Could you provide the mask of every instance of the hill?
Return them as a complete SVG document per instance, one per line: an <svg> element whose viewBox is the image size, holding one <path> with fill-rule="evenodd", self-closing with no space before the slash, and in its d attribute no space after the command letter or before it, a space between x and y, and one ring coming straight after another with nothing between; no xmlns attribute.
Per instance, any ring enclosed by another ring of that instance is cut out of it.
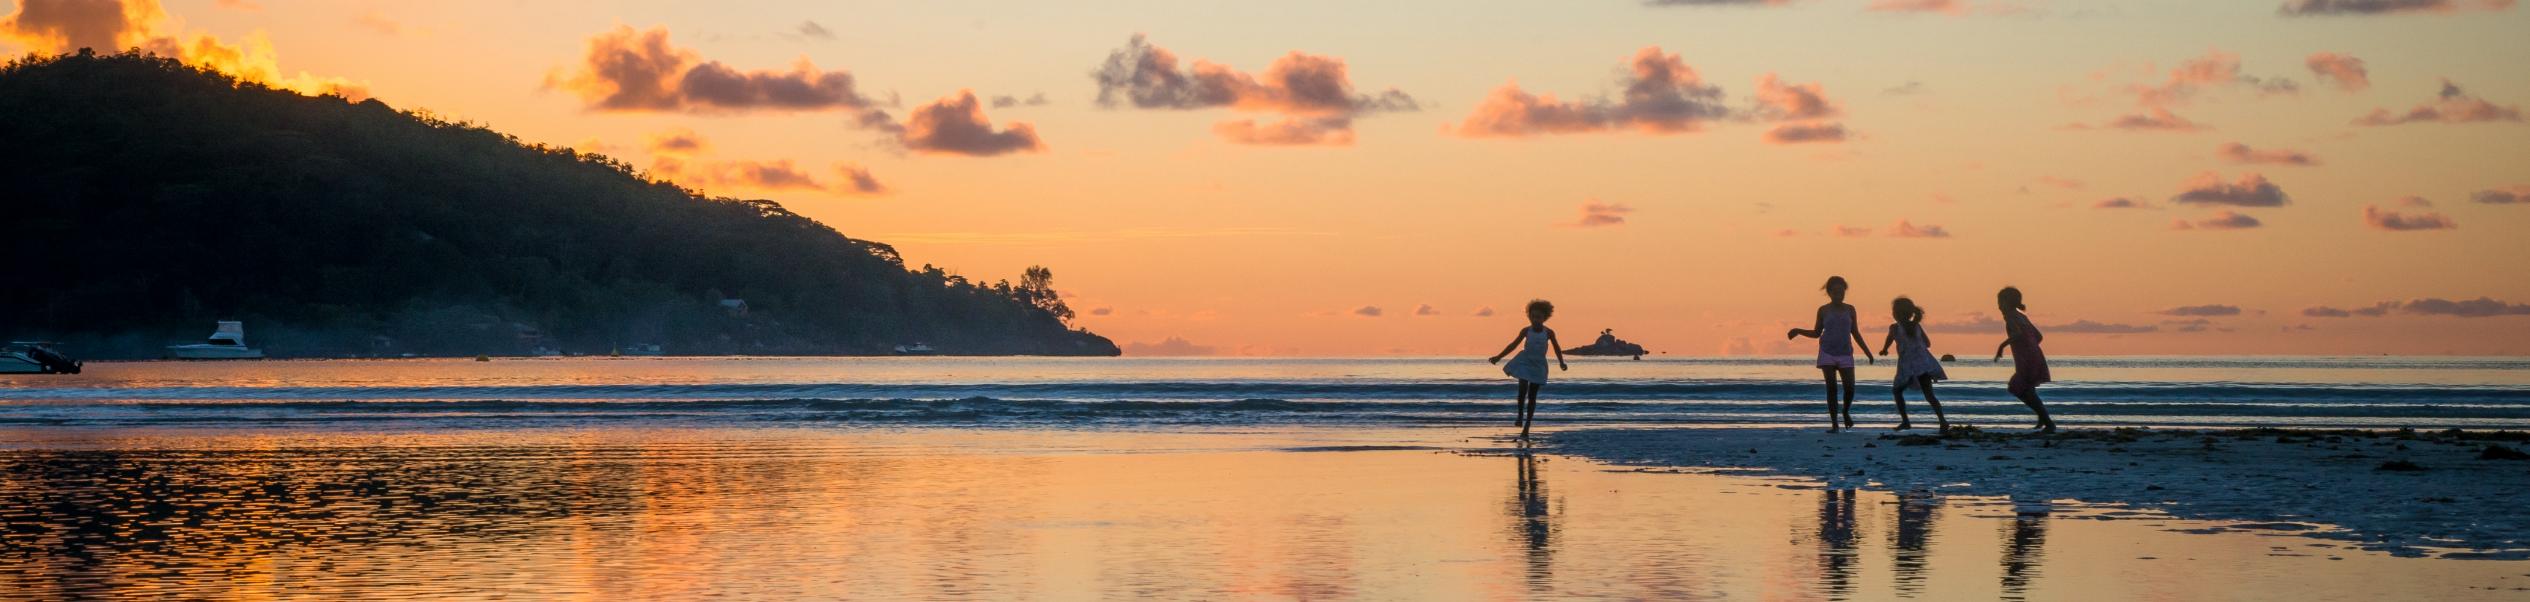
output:
<svg viewBox="0 0 2530 602"><path fill-rule="evenodd" d="M622 161L531 143L481 127L394 109L374 99L355 103L276 90L150 55L83 53L15 60L0 72L0 246L10 267L0 285L0 338L54 338L84 357L151 357L169 342L196 342L219 319L246 320L250 341L277 356L517 354L538 347L593 354L639 343L662 344L670 354L871 354L919 340L950 354L1115 355L1111 341L1074 327L1046 269L1032 267L1017 283L972 281L936 268L908 269L891 246L852 238L767 200L715 198L646 178Z"/></svg>

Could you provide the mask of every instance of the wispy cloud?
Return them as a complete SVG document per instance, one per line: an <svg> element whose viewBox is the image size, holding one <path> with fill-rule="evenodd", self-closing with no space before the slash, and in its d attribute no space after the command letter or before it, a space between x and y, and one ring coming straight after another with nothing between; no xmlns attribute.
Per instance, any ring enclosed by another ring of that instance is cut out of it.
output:
<svg viewBox="0 0 2530 602"><path fill-rule="evenodd" d="M2439 123L2454 124L2488 122L2522 122L2521 110L2516 106L2501 106L2469 94L2446 78L2436 98L2417 105L2402 113L2394 113L2385 108L2376 108L2370 113L2356 119L2351 123L2362 126L2386 126L2416 123Z"/></svg>
<svg viewBox="0 0 2530 602"><path fill-rule="evenodd" d="M1656 46L1643 48L1628 60L1628 72L1620 81L1622 92L1617 98L1568 101L1524 91L1516 82L1505 84L1477 105L1455 130L1458 135L1472 137L1511 137L1615 131L1628 129L1650 134L1670 134L1700 131L1706 123L1729 117L1732 113L1723 103L1723 90L1708 84L1676 54L1667 54Z"/></svg>
<svg viewBox="0 0 2530 602"><path fill-rule="evenodd" d="M2172 223L2172 228L2178 230L2235 230L2257 228L2264 224L2253 217L2230 211L2222 211L2208 218L2191 222L2184 220L2177 220Z"/></svg>
<svg viewBox="0 0 2530 602"><path fill-rule="evenodd" d="M2246 207L2279 207L2290 203L2290 197L2278 186L2257 173L2244 173L2234 182L2226 183L2215 172L2204 172L2185 183L2182 191L2170 199L2171 203L2183 205L2208 205Z"/></svg>
<svg viewBox="0 0 2530 602"><path fill-rule="evenodd" d="M1635 211L1630 207L1623 204L1604 203L1593 200L1581 205L1579 219L1570 225L1583 228L1620 226L1626 223L1628 215Z"/></svg>
<svg viewBox="0 0 2530 602"><path fill-rule="evenodd" d="M1352 119L1372 113L1419 110L1423 103L1393 87L1372 95L1357 92L1350 81L1348 68L1343 59L1294 51L1276 59L1260 74L1249 74L1218 63L1198 59L1181 69L1177 54L1148 42L1147 37L1136 33L1123 48L1112 51L1093 76L1099 87L1099 106L1173 110L1217 108L1280 116L1278 121L1266 122L1250 119L1225 121L1214 125L1215 134L1233 143L1267 145L1347 145L1353 142Z"/></svg>
<svg viewBox="0 0 2530 602"><path fill-rule="evenodd" d="M2256 149L2240 143L2235 142L2222 145L2216 148L2217 155L2229 162L2239 164L2257 164L2303 166L2312 166L2320 163L2316 157L2302 151L2287 149Z"/></svg>
<svg viewBox="0 0 2530 602"><path fill-rule="evenodd" d="M2508 9L2514 4L2514 0L2290 0L2279 6L2278 13L2287 16L2382 15L2424 13L2451 13L2466 10L2498 11Z"/></svg>
<svg viewBox="0 0 2530 602"><path fill-rule="evenodd" d="M2437 212L2405 212L2383 209L2376 205L2365 205L2361 211L2362 219L2366 225L2374 229L2388 231L2445 230L2456 228L2456 222Z"/></svg>
<svg viewBox="0 0 2530 602"><path fill-rule="evenodd" d="M2417 298L2404 301L2384 301L2368 306L2349 308L2318 306L2305 308L2301 314L2307 317L2339 318L2354 317L2382 317L2394 310L2409 315L2475 318L2530 315L2530 304L2512 303L2482 296L2476 299L2456 300L2437 298Z"/></svg>
<svg viewBox="0 0 2530 602"><path fill-rule="evenodd" d="M2330 52L2319 52L2307 56L2305 63L2316 79L2324 83L2330 83L2347 92L2354 92L2366 89L2370 86L2366 64L2362 59L2349 55Z"/></svg>

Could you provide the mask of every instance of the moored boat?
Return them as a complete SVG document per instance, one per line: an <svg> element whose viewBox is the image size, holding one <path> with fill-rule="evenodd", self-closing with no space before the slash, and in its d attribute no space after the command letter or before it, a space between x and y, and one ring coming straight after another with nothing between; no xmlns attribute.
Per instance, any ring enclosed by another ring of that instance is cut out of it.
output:
<svg viewBox="0 0 2530 602"><path fill-rule="evenodd" d="M261 359L265 355L258 349L247 347L241 321L218 321L213 333L202 343L166 346L168 357L176 359L207 360L232 359Z"/></svg>
<svg viewBox="0 0 2530 602"><path fill-rule="evenodd" d="M0 346L0 374L80 374L84 362L66 356L55 349L53 342L19 341Z"/></svg>

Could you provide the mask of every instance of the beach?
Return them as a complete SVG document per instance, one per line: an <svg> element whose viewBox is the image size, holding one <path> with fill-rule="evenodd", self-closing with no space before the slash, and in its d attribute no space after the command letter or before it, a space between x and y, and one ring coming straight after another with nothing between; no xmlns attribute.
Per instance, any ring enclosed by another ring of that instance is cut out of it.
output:
<svg viewBox="0 0 2530 602"><path fill-rule="evenodd" d="M1952 421L1984 429L1933 439L1928 428L1885 438L1886 403L1859 402L1863 430L1826 435L1797 359L1588 360L1546 390L1537 440L1511 440L1509 386L1471 359L561 358L557 359L92 363L78 378L0 378L0 598L544 598L953 599L957 598L1916 599L2516 599L2530 588L2521 527L2507 501L2521 498L2530 461L2479 458L2489 446L2523 447L2511 428L2530 413L2530 384L2512 359L2063 358L2062 373L2087 378L2050 394L2068 431L2045 438L2013 433L2028 417L1996 388L1971 381L1943 390ZM1960 365L1953 375L1987 378L1992 367ZM2423 470L2378 470L2400 460Z"/></svg>
<svg viewBox="0 0 2530 602"><path fill-rule="evenodd" d="M2029 503L2069 500L2164 512L2182 517L2239 522L2214 529L2294 533L2341 540L2399 555L2512 560L2530 559L2530 526L2515 505L2530 494L2530 455L2521 451L2530 433L2371 431L2292 429L2183 430L2136 428L2076 430L2047 435L2000 429L1944 435L1927 430L1893 433L1880 428L1833 434L1804 429L1591 429L1555 433L1550 438L1556 451L1626 465L1707 473L1799 476L1834 484L1906 492L2003 497Z"/></svg>

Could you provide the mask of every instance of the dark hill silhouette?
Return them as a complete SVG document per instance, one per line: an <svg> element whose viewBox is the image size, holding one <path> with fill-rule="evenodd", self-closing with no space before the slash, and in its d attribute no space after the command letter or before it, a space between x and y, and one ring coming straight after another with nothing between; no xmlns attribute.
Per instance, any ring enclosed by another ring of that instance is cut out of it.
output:
<svg viewBox="0 0 2530 602"><path fill-rule="evenodd" d="M524 142L482 127L394 109L380 101L300 96L148 55L83 53L16 60L0 68L0 243L9 265L0 286L0 337L56 339L82 357L154 356L165 342L194 342L218 319L246 320L251 342L278 356L515 353L539 346L591 354L640 343L662 344L670 354L863 354L919 341L950 354L1117 354L1110 340L1067 326L1072 315L1051 287L1051 272L1032 267L1019 284L974 282L929 266L910 271L889 245L851 238L766 200L712 198L644 176L614 158ZM744 299L744 308L723 306L722 298Z"/></svg>

